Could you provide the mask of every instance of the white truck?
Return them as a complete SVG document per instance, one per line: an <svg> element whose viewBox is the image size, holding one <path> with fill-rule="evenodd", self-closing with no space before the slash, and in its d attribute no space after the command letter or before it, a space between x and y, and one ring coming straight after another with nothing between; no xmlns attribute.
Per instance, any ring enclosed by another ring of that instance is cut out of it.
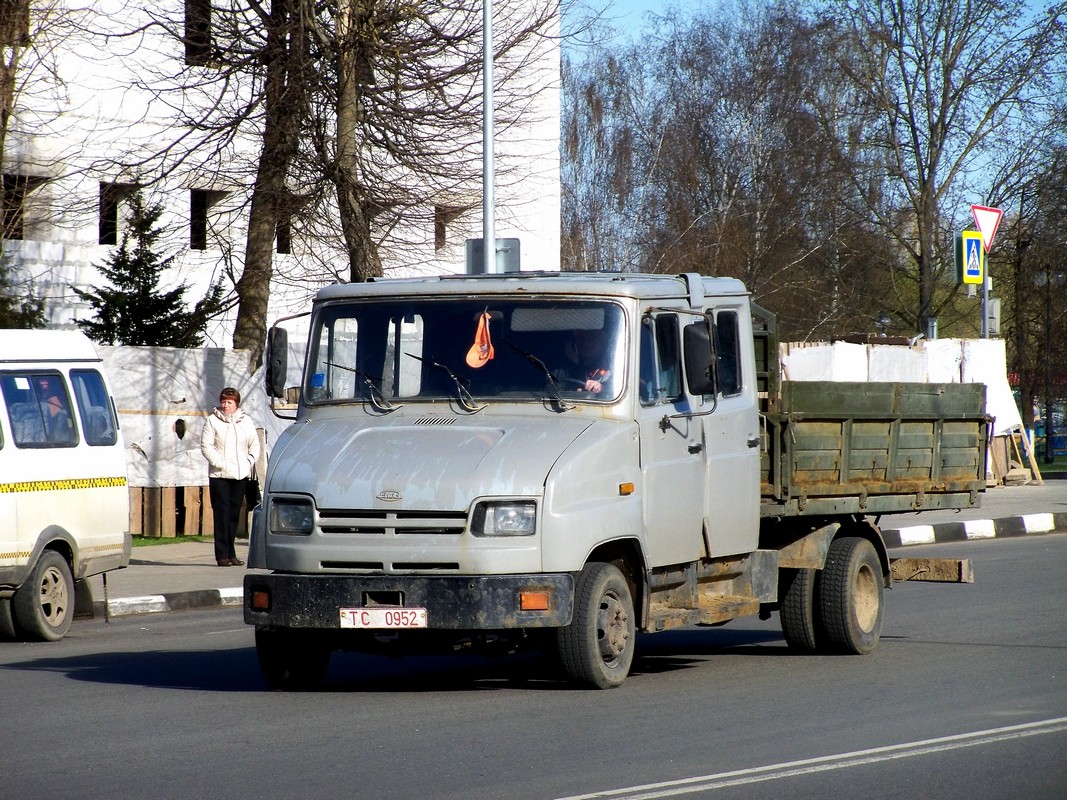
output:
<svg viewBox="0 0 1067 800"><path fill-rule="evenodd" d="M968 561L890 558L875 520L880 513L977 506L984 488L988 426L982 385L780 382L773 317L754 305L739 280L691 275L518 273L388 280L325 287L314 301L306 363L295 419L273 448L251 534L249 566L267 570L244 578L244 620L254 626L259 664L275 688L307 688L321 681L333 650L410 651L537 647L556 655L566 677L604 689L624 682L633 660L636 634L778 612L787 644L800 650L867 654L880 638L884 588L902 578L970 582ZM268 337L268 392L283 397L287 343L277 326Z"/></svg>
<svg viewBox="0 0 1067 800"><path fill-rule="evenodd" d="M49 641L59 640L66 634L74 617L77 594L92 599L85 578L127 566L130 558L129 505L125 451L112 396L101 361L87 336L75 331L0 330L0 589L0 634Z"/></svg>

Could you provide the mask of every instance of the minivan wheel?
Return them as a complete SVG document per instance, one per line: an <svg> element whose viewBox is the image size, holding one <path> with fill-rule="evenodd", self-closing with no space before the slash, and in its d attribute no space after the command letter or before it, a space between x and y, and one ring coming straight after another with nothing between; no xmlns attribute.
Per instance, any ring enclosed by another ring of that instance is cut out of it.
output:
<svg viewBox="0 0 1067 800"><path fill-rule="evenodd" d="M65 636L73 619L75 593L73 577L66 561L58 552L47 550L42 553L26 580L14 594L12 604L15 622L20 632L28 638L44 641L58 641Z"/></svg>

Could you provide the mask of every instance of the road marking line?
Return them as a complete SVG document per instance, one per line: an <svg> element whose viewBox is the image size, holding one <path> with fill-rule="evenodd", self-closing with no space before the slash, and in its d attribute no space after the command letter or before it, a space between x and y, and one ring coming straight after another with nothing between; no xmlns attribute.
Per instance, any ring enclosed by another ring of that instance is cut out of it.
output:
<svg viewBox="0 0 1067 800"><path fill-rule="evenodd" d="M609 797L618 800L653 800L687 794L858 766L946 751L961 749L1032 736L1067 731L1067 716L1053 719L889 746L690 778L567 797L557 800L602 800Z"/></svg>

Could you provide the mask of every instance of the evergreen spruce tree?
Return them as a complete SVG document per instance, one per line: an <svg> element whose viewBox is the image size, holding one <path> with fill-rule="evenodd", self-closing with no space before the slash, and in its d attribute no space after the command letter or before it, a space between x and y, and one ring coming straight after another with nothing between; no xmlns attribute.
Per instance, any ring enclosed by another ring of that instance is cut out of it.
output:
<svg viewBox="0 0 1067 800"><path fill-rule="evenodd" d="M42 298L24 294L26 287L16 285L12 282L9 268L0 263L0 328L27 329L41 328L45 327L44 302Z"/></svg>
<svg viewBox="0 0 1067 800"><path fill-rule="evenodd" d="M183 284L169 291L159 291L160 277L174 261L174 256L163 258L154 250L162 231L157 225L163 210L160 204L147 206L139 192L131 198L128 226L119 246L99 268L111 286L86 291L71 287L74 292L95 310L96 319L78 321L78 326L94 341L104 344L183 347L198 347L202 345L208 320L222 309L222 286L217 282L190 312L184 298L189 285Z"/></svg>

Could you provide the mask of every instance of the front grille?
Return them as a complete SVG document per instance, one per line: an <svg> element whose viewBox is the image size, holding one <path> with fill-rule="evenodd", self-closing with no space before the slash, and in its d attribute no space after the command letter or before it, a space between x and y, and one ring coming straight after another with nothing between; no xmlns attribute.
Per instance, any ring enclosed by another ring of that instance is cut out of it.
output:
<svg viewBox="0 0 1067 800"><path fill-rule="evenodd" d="M320 510L318 517L320 531L324 534L419 535L460 535L466 530L467 520L466 512L437 512L403 511L391 512L376 510Z"/></svg>

